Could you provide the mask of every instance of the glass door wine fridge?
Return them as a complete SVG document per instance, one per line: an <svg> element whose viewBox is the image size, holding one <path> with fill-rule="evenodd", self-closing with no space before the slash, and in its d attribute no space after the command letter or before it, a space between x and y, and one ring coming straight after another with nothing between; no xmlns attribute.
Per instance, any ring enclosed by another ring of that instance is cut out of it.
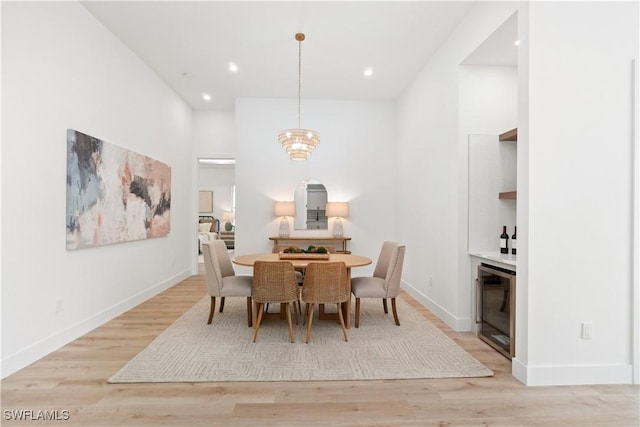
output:
<svg viewBox="0 0 640 427"><path fill-rule="evenodd" d="M505 356L509 358L514 357L515 347L515 292L516 272L495 266L482 263L478 268L476 298L477 302L476 313L476 322L478 326L478 336Z"/></svg>

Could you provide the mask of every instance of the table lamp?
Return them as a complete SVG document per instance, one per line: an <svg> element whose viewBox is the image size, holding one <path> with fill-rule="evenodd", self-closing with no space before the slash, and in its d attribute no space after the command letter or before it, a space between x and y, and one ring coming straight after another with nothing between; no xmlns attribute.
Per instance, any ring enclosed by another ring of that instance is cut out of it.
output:
<svg viewBox="0 0 640 427"><path fill-rule="evenodd" d="M343 237L343 227L341 218L345 218L349 216L349 206L348 202L328 202L326 205L326 217L335 217L333 225L333 237Z"/></svg>
<svg viewBox="0 0 640 427"><path fill-rule="evenodd" d="M289 237L290 232L290 228L287 216L295 216L296 212L295 202L291 201L284 201L280 202L275 202L275 216L281 217L279 232L279 237Z"/></svg>
<svg viewBox="0 0 640 427"><path fill-rule="evenodd" d="M233 212L229 211L224 211L223 214L223 220L225 223L225 229L226 231L230 231L233 229L233 225L231 221L233 220L234 216Z"/></svg>

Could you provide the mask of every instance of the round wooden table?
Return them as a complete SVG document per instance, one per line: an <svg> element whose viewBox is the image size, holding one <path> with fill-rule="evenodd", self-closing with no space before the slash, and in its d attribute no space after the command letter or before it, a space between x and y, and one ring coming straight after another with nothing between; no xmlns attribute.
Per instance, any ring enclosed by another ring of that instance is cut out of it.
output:
<svg viewBox="0 0 640 427"><path fill-rule="evenodd" d="M293 264L294 268L306 268L309 262L321 262L340 261L344 262L347 268L349 292L351 289L351 268L365 266L371 264L372 260L367 257L349 254L340 254L332 253L328 260L310 259L285 259ZM258 253L256 254L240 255L233 258L233 263L239 265L252 267L256 261L280 261L279 253ZM351 297L349 300L342 304L345 323L346 328L350 328L351 324ZM322 306L319 312L319 319L337 319L337 315L325 313Z"/></svg>

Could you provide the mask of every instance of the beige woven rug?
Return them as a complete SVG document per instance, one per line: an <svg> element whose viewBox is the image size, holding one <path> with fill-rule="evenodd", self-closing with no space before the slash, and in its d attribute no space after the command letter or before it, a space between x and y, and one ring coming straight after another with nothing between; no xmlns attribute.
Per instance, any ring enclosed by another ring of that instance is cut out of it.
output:
<svg viewBox="0 0 640 427"><path fill-rule="evenodd" d="M226 298L224 313L216 312L212 325L206 325L209 307L209 297L205 297L175 322L149 345L109 379L110 383L155 382L270 381L308 381L402 379L493 376L492 372L462 349L403 300L397 300L400 328L394 324L392 313L384 314L381 300L362 300L360 327L348 329L348 342L344 342L338 322L314 319L311 342L305 345L305 325L294 325L296 343L290 343L286 321L274 320L263 321L256 344L252 342L253 329L246 326L246 300L242 298Z"/></svg>

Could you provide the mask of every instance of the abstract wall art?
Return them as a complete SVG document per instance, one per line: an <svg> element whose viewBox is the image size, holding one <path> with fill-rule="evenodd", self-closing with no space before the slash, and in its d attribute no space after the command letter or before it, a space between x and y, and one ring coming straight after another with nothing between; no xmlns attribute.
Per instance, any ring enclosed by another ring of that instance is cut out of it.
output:
<svg viewBox="0 0 640 427"><path fill-rule="evenodd" d="M170 233L171 169L167 164L68 128L67 133L67 181L66 204L66 248L70 250L93 247L164 236Z"/></svg>

